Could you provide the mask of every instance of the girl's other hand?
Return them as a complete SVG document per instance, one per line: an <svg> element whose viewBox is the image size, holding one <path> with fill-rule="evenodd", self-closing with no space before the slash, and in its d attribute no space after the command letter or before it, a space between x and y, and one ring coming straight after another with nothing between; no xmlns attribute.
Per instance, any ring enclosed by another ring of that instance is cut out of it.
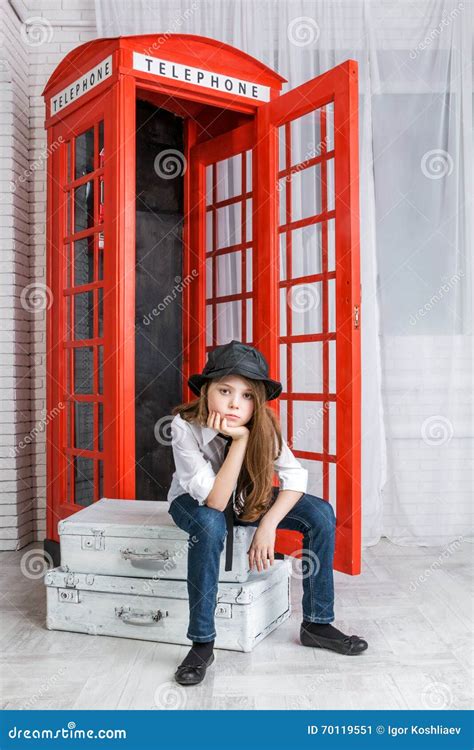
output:
<svg viewBox="0 0 474 750"><path fill-rule="evenodd" d="M231 437L234 441L248 438L250 433L248 428L244 425L234 427L229 424L225 416L223 417L216 411L210 411L207 420L207 426L217 430L226 435Z"/></svg>

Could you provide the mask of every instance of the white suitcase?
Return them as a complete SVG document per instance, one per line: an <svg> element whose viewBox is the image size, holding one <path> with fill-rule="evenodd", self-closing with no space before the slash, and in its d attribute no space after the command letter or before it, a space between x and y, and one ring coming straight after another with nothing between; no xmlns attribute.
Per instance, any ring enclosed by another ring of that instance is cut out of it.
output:
<svg viewBox="0 0 474 750"><path fill-rule="evenodd" d="M60 539L61 567L77 572L97 574L187 580L187 546L188 534L176 525L168 511L168 503L155 501L125 500L103 498L58 523L58 528ZM256 527L235 526L232 570L225 572L225 545L221 556L219 581L246 581L250 572L247 550L250 546Z"/></svg>
<svg viewBox="0 0 474 750"><path fill-rule="evenodd" d="M76 573L57 566L47 572L44 579L47 590L47 628L52 629L190 645L186 635L189 616L188 598L186 581L172 581ZM216 633L215 648L249 652L261 640L290 616L290 563L286 560L278 560L264 572L253 571L245 583L224 582L219 584L215 614Z"/></svg>

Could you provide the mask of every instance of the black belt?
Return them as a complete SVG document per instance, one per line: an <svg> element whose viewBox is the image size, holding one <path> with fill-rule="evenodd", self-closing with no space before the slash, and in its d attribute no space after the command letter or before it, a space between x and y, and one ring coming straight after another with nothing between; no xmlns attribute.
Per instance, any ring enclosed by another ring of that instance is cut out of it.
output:
<svg viewBox="0 0 474 750"><path fill-rule="evenodd" d="M233 548L234 524L234 515L233 500L234 492L228 502L224 511L227 529L227 533L225 557L225 571L232 570ZM224 461L226 457L233 439L219 432L218 434L226 440L226 445L224 453Z"/></svg>

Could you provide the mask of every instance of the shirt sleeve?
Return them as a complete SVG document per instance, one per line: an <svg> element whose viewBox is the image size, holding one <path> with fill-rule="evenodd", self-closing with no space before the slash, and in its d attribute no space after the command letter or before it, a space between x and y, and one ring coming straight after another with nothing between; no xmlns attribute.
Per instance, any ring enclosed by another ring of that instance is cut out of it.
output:
<svg viewBox="0 0 474 750"><path fill-rule="evenodd" d="M200 449L197 441L191 430L186 425L182 425L176 420L171 423L172 449L178 480L183 489L198 501L199 505L204 505L207 498L214 484L216 476L210 462L205 458Z"/></svg>
<svg viewBox="0 0 474 750"><path fill-rule="evenodd" d="M290 449L282 435L282 450L280 456L275 460L274 465L275 471L278 473L280 490L292 490L306 493L308 481L308 472L296 458Z"/></svg>

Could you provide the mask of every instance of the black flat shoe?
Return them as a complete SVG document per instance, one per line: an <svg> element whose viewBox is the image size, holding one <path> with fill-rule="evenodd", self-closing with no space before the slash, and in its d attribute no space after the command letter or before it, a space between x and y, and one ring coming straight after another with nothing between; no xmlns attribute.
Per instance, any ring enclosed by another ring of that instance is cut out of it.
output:
<svg viewBox="0 0 474 750"><path fill-rule="evenodd" d="M174 675L177 682L182 685L194 685L199 683L204 679L207 668L215 661L215 656L213 652L208 660L197 666L179 665Z"/></svg>
<svg viewBox="0 0 474 750"><path fill-rule="evenodd" d="M345 655L356 655L364 651L368 648L368 643L363 639L355 635L347 636L341 639L331 638L327 638L310 633L305 628L301 627L300 632L300 637L301 643L306 646L329 649Z"/></svg>

